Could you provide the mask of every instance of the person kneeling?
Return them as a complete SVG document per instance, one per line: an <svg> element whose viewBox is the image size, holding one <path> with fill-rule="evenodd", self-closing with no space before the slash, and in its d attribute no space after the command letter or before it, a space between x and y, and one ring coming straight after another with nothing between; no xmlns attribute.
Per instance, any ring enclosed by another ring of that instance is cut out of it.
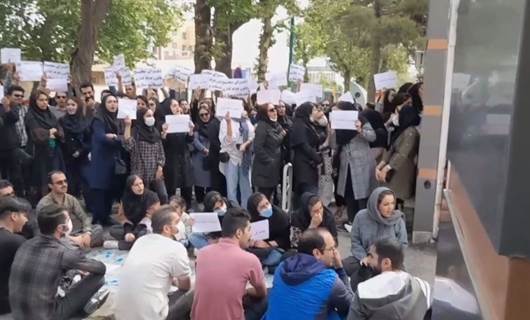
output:
<svg viewBox="0 0 530 320"><path fill-rule="evenodd" d="M73 249L65 244L60 240L70 231L71 221L68 211L57 205L53 204L43 207L40 211L37 218L40 234L24 243L18 250L12 265L9 281L9 298L14 320L23 319L67 319L80 313L83 309L88 307L87 303L104 284L105 265L98 261L86 258L82 250ZM58 289L58 285L63 278L67 277L67 272L73 270L80 270L84 277L65 291Z"/></svg>

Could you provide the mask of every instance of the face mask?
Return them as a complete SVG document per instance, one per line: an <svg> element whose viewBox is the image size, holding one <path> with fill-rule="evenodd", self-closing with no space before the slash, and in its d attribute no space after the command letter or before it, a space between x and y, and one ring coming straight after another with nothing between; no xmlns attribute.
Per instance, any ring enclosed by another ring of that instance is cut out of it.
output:
<svg viewBox="0 0 530 320"><path fill-rule="evenodd" d="M315 119L311 114L309 118L310 120L310 122L315 123L316 123Z"/></svg>
<svg viewBox="0 0 530 320"><path fill-rule="evenodd" d="M321 118L317 120L318 125L322 127L327 127L328 123L328 119L325 116L321 117Z"/></svg>
<svg viewBox="0 0 530 320"><path fill-rule="evenodd" d="M391 117L392 124L396 127L400 126L399 125L399 116L397 114L393 114Z"/></svg>
<svg viewBox="0 0 530 320"><path fill-rule="evenodd" d="M272 207L269 205L267 208L259 212L259 215L265 218L270 218L272 216L273 212Z"/></svg>
<svg viewBox="0 0 530 320"><path fill-rule="evenodd" d="M150 127L154 126L155 122L155 121L154 117L148 117L144 119L146 125Z"/></svg>
<svg viewBox="0 0 530 320"><path fill-rule="evenodd" d="M226 212L227 211L226 204L223 204L223 206L214 210L218 215L219 216L224 216L224 215Z"/></svg>

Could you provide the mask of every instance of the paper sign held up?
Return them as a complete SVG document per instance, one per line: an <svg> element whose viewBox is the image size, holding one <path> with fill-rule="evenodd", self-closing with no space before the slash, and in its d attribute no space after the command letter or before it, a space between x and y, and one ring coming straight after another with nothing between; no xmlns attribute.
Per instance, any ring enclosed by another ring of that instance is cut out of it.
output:
<svg viewBox="0 0 530 320"><path fill-rule="evenodd" d="M288 90L283 90L281 96L280 100L284 102L286 104L292 105L297 103L297 95L294 93Z"/></svg>
<svg viewBox="0 0 530 320"><path fill-rule="evenodd" d="M47 88L52 91L59 92L68 92L68 88L67 79L65 78L58 78L56 79L47 79Z"/></svg>
<svg viewBox="0 0 530 320"><path fill-rule="evenodd" d="M269 220L265 219L265 220L258 221L253 223L251 223L251 239L254 240L268 240L269 238Z"/></svg>
<svg viewBox="0 0 530 320"><path fill-rule="evenodd" d="M240 119L243 111L244 111L243 104L243 100L234 99L222 98L218 98L216 106L216 116L221 118L225 117L226 113L228 112L230 113L230 117L236 119Z"/></svg>
<svg viewBox="0 0 530 320"><path fill-rule="evenodd" d="M294 64L292 64L290 65L289 76L289 81L303 81L304 79L305 72L305 68L302 66Z"/></svg>
<svg viewBox="0 0 530 320"><path fill-rule="evenodd" d="M137 101L132 99L120 99L122 98L118 99L118 111L117 118L120 119L124 119L128 116L131 120L136 120L137 105Z"/></svg>
<svg viewBox="0 0 530 320"><path fill-rule="evenodd" d="M388 72L376 74L374 76L375 89L378 90L397 88L398 80L396 72L392 71L388 71Z"/></svg>
<svg viewBox="0 0 530 320"><path fill-rule="evenodd" d="M70 74L70 68L68 64L62 63L57 63L53 62L45 61L43 65L43 71L48 79L68 79Z"/></svg>
<svg viewBox="0 0 530 320"><path fill-rule="evenodd" d="M275 89L283 86L287 86L288 84L287 77L285 73L277 73L271 74L273 73L269 73L266 75L266 79L268 83L268 89Z"/></svg>
<svg viewBox="0 0 530 320"><path fill-rule="evenodd" d="M257 104L262 104L271 103L275 105L278 105L281 97L281 91L278 89L271 89L267 90L262 90L258 91L257 96Z"/></svg>
<svg viewBox="0 0 530 320"><path fill-rule="evenodd" d="M210 76L206 74L191 74L189 78L189 86L188 84L189 89L193 90L198 89L208 89L209 86Z"/></svg>
<svg viewBox="0 0 530 320"><path fill-rule="evenodd" d="M192 232L197 233L205 233L216 232L221 231L221 227L217 213L214 212L210 213L190 213L190 217L195 221L192 227Z"/></svg>
<svg viewBox="0 0 530 320"><path fill-rule="evenodd" d="M249 80L247 79L226 79L225 87L224 87L223 91L224 95L228 97L232 97L245 98L249 96L250 94Z"/></svg>
<svg viewBox="0 0 530 320"><path fill-rule="evenodd" d="M190 119L189 115L166 115L165 118L166 124L168 125L168 129L167 133L188 133L190 130Z"/></svg>
<svg viewBox="0 0 530 320"><path fill-rule="evenodd" d="M355 124L358 119L358 111L335 110L337 111L331 111L330 115L331 127L332 129L347 130L352 130L356 131Z"/></svg>
<svg viewBox="0 0 530 320"><path fill-rule="evenodd" d="M42 62L36 61L21 61L17 68L19 74L22 81L40 81L40 80L43 75L43 69Z"/></svg>
<svg viewBox="0 0 530 320"><path fill-rule="evenodd" d="M0 54L1 58L0 59L2 64L7 63L20 63L21 61L21 49L17 48L3 48L1 49L0 50Z"/></svg>
<svg viewBox="0 0 530 320"><path fill-rule="evenodd" d="M311 94L318 98L322 98L323 96L323 90L322 85L318 84L306 83L302 83L300 88L300 92L306 94Z"/></svg>
<svg viewBox="0 0 530 320"><path fill-rule="evenodd" d="M135 83L137 87L142 88L160 88L164 86L162 73L161 69L155 68L137 68L135 71Z"/></svg>

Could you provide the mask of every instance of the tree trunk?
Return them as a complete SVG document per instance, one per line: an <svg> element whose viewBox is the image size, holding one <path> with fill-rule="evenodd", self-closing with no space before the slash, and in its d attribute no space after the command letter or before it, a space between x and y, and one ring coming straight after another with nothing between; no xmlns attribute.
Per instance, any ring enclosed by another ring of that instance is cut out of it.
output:
<svg viewBox="0 0 530 320"><path fill-rule="evenodd" d="M195 48L194 53L195 73L200 73L204 69L211 69L211 51L212 39L210 30L211 12L207 0L196 0L195 7Z"/></svg>
<svg viewBox="0 0 530 320"><path fill-rule="evenodd" d="M344 86L343 92L345 92L350 91L351 83L351 71L349 70L345 70L344 73L344 80L343 84Z"/></svg>
<svg viewBox="0 0 530 320"><path fill-rule="evenodd" d="M374 34L372 38L372 55L371 72L371 76L369 80L368 95L368 101L374 101L375 95L375 84L374 80L373 75L380 72L381 60L381 46L382 46L379 34ZM374 0L373 9L374 7L374 13L376 20L380 19L382 15L380 0ZM376 23L379 24L379 22Z"/></svg>
<svg viewBox="0 0 530 320"><path fill-rule="evenodd" d="M265 76L267 72L268 60L268 50L272 45L273 37L272 16L267 16L262 19L263 26L259 44L259 51L257 72L258 82L262 82L265 81Z"/></svg>
<svg viewBox="0 0 530 320"><path fill-rule="evenodd" d="M110 10L111 0L100 0L96 1L90 0L82 0L80 13L81 21L78 37L77 47L72 54L71 63L71 82L76 91L82 83L91 81L91 71L94 60L94 55L97 47L99 30L105 18Z"/></svg>
<svg viewBox="0 0 530 320"><path fill-rule="evenodd" d="M242 25L246 22L241 21L233 23L227 28L221 28L215 27L215 39L216 45L221 45L220 55L215 57L215 70L221 72L225 73L230 79L233 76L231 62L232 64L233 43L232 41L234 32ZM217 14L215 19L217 21Z"/></svg>

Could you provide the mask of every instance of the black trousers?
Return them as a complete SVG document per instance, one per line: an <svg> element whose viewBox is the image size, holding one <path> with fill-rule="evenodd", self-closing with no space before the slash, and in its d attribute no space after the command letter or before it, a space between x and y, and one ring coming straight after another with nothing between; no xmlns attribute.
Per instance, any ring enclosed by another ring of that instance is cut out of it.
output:
<svg viewBox="0 0 530 320"><path fill-rule="evenodd" d="M354 191L353 191L350 171L348 168L347 180L346 178L345 194L344 198L347 208L348 220L351 224L355 216L359 211L366 208L367 203L367 199L355 199Z"/></svg>
<svg viewBox="0 0 530 320"><path fill-rule="evenodd" d="M57 301L55 315L51 318L60 320L65 319L69 319L73 316L81 314L84 307L95 293L104 285L104 275L100 275L90 274L79 282L68 291L65 296Z"/></svg>
<svg viewBox="0 0 530 320"><path fill-rule="evenodd" d="M21 165L17 157L17 149L6 151L0 151L0 175L3 179L7 179L13 184L15 191L19 196L23 197L25 191Z"/></svg>

